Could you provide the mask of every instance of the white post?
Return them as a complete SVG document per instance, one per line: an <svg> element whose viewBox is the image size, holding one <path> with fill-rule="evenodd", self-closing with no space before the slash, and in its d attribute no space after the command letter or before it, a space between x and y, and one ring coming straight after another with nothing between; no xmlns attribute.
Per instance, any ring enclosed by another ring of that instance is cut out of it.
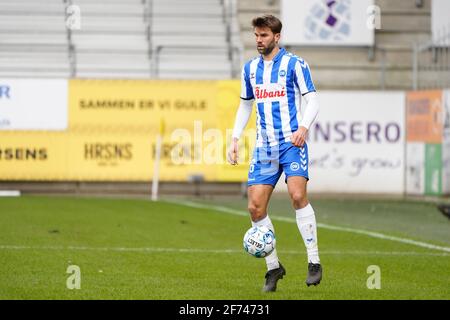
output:
<svg viewBox="0 0 450 320"><path fill-rule="evenodd" d="M161 152L162 139L161 135L157 135L156 148L154 166L154 172L152 184L152 201L156 201L158 200L158 196L159 176L159 167Z"/></svg>
<svg viewBox="0 0 450 320"><path fill-rule="evenodd" d="M157 135L156 144L155 154L154 165L154 172L152 182L152 193L151 197L152 201L157 201L158 199L159 177L160 161L161 155L162 143L164 132L164 124L163 120L161 120L159 134Z"/></svg>

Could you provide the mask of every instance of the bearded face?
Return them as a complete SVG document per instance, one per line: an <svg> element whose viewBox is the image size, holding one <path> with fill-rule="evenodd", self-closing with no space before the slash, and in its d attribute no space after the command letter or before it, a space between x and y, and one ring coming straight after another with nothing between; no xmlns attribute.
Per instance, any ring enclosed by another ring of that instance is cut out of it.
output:
<svg viewBox="0 0 450 320"><path fill-rule="evenodd" d="M278 44L279 38L280 38L280 34L274 34L269 27L255 27L254 31L257 49L258 52L263 55L269 55Z"/></svg>

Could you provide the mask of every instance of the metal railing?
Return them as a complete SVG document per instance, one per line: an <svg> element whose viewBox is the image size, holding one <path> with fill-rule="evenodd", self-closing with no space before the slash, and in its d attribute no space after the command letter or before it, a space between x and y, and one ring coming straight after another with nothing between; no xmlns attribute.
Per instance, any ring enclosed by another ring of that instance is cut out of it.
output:
<svg viewBox="0 0 450 320"><path fill-rule="evenodd" d="M150 77L155 78L160 78L160 58L161 52L167 49L179 50L194 49L201 51L218 52L224 49L220 47L213 47L205 45L172 45L166 44L162 45L155 44L152 39L152 35L153 31L152 27L153 13L153 0L142 0L144 7L144 20L147 25L148 53L150 61ZM227 54L231 67L231 77L236 78L240 76L240 71L243 55L243 49L233 43L232 34L232 30L233 18L236 14L236 0L221 0L221 4L223 8L222 15L222 21L225 26L225 37L227 49Z"/></svg>
<svg viewBox="0 0 450 320"><path fill-rule="evenodd" d="M223 23L225 24L226 32L226 36L225 38L228 45L228 57L231 62L232 59L232 49L231 51L232 45L232 40L231 38L232 34L231 28L233 12L233 4L234 4L232 0L221 0L221 3L223 7Z"/></svg>
<svg viewBox="0 0 450 320"><path fill-rule="evenodd" d="M70 73L70 77L74 78L75 76L76 78L77 71L76 64L77 66L76 59L76 54L75 45L73 44L72 35L72 29L67 25L68 13L68 8L73 5L73 1L71 0L63 0L64 4L65 4L64 9L64 13L66 25L66 30L68 49L68 56Z"/></svg>
<svg viewBox="0 0 450 320"><path fill-rule="evenodd" d="M232 68L231 72L232 78L236 78L240 77L240 72L241 66L243 62L243 50L242 46L236 44L236 42L240 44L240 35L238 35L239 41L234 41L233 36L232 27L238 14L237 5L237 0L223 0L223 10L225 18L226 30L226 39L228 46L228 58L230 62Z"/></svg>
<svg viewBox="0 0 450 320"><path fill-rule="evenodd" d="M170 49L180 51L188 49L193 49L201 51L207 51L212 52L217 51L222 51L224 48L206 46L192 45L157 45L154 49L151 61L150 76L156 79L160 78L160 58L161 52L165 49ZM231 49L232 55L235 59L231 61L231 77L235 78L239 77L241 65L242 49L236 46L232 46Z"/></svg>
<svg viewBox="0 0 450 320"><path fill-rule="evenodd" d="M197 45L159 45L154 43L153 38L154 0L141 0L143 7L143 20L145 24L147 41L148 41L148 57L150 65L150 72L149 76L152 78L159 78L160 72L160 58L161 52L167 49L197 49L200 51L214 52L215 51L219 52L224 49L221 47L216 47ZM232 29L233 17L236 13L236 4L235 0L220 0L223 7L223 22L226 29L226 44L228 60L230 61L232 78L238 78L240 74L240 70L243 56L243 49L233 43L232 34ZM72 28L66 27L68 51L68 56L70 67L70 77L77 77L77 50L72 38ZM64 14L67 20L67 9L73 4L73 0L61 0L65 3L64 10Z"/></svg>
<svg viewBox="0 0 450 320"><path fill-rule="evenodd" d="M384 48L379 48L381 56L380 61L380 68L379 66L380 74L380 89L382 90L386 90L386 75L387 69L386 60L386 49Z"/></svg>
<svg viewBox="0 0 450 320"><path fill-rule="evenodd" d="M142 3L144 7L144 12L143 19L146 25L146 35L148 43L148 56L150 61L151 61L153 52L152 53L153 45L152 33L153 27L153 0L142 0Z"/></svg>
<svg viewBox="0 0 450 320"><path fill-rule="evenodd" d="M413 46L413 71L413 83L412 90L450 88L450 27L442 29L435 39L422 43L415 43Z"/></svg>
<svg viewBox="0 0 450 320"><path fill-rule="evenodd" d="M379 86L380 90L386 90L386 84L387 64L387 60L386 55L387 51L386 48L373 45L366 48L368 49L367 53L367 60L370 62L375 62L376 60L376 52L378 51L380 54L379 64L378 69L380 74L379 81Z"/></svg>

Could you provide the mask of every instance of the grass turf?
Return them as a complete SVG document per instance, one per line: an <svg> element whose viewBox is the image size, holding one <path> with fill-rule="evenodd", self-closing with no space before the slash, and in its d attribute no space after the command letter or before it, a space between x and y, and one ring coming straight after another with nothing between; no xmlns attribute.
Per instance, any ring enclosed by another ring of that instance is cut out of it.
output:
<svg viewBox="0 0 450 320"><path fill-rule="evenodd" d="M306 274L306 253L295 223L276 221L277 246L280 259L287 270L287 276L279 282L278 291L272 294L264 294L260 292L264 279L265 261L248 256L242 249L242 236L249 226L248 218L207 209L197 209L171 203L139 200L35 197L27 196L19 198L0 198L0 299L249 299L450 299L450 255L437 251L351 233L319 228L319 246L324 272L322 283L316 287L306 287L304 281ZM66 286L67 275L66 270L69 265L78 265L81 270L81 290L69 290ZM369 290L365 284L369 276L366 269L371 265L378 265L381 270L381 290ZM448 242L443 236L428 242L440 244ZM361 214L366 214L366 204L362 201L358 207ZM332 199L322 205L332 206ZM395 202L401 212L401 203ZM333 209L341 208L336 202ZM275 206L282 205L274 201Z"/></svg>

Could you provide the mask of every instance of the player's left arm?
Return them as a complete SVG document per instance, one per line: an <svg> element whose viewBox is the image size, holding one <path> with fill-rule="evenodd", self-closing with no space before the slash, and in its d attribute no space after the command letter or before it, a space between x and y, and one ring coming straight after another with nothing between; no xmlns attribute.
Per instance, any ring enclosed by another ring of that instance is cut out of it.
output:
<svg viewBox="0 0 450 320"><path fill-rule="evenodd" d="M295 80L298 87L303 97L306 104L304 108L303 116L301 121L299 125L299 129L292 134L291 140L294 145L298 147L302 147L306 140L309 128L317 117L319 110L319 105L316 90L312 81L311 73L308 65L305 61L300 59L296 64L295 71Z"/></svg>

